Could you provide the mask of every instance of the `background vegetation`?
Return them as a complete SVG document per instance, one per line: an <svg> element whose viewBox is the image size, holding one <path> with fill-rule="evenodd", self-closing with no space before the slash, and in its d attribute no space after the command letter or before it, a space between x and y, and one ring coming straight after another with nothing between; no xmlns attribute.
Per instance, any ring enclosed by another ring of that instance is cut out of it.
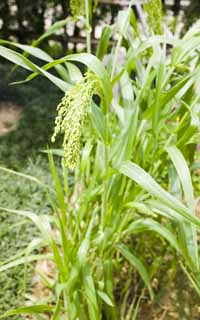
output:
<svg viewBox="0 0 200 320"><path fill-rule="evenodd" d="M55 115L55 106L61 98L60 92L46 80L41 78L40 81L33 81L30 85L10 86L10 82L18 80L24 77L26 73L19 69L13 74L10 65L1 64L0 96L2 104L8 101L22 108L22 116L18 122L16 128L5 135L0 135L0 164L2 166L14 169L26 174L32 174L37 177L41 177L46 183L51 183L47 158L40 151L47 147L48 137L52 134ZM17 209L29 208L29 210L35 210L39 213L45 213L50 211L50 205L46 198L46 194L35 184L24 181L20 181L19 178L9 174L0 173L0 191L1 205L8 207L11 203ZM30 225L20 223L20 218L1 214L0 219L0 261L1 263L13 256L18 252L26 248L36 232L36 228ZM21 305L24 301L24 270L20 266L13 269L8 270L1 274L0 281L1 286L0 295L0 314L11 308ZM30 274L29 272L29 284L31 283Z"/></svg>

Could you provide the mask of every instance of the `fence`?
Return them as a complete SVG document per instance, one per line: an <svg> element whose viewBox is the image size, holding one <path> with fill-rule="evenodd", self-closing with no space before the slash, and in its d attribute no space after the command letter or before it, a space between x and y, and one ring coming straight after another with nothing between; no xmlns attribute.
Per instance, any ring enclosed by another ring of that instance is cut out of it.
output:
<svg viewBox="0 0 200 320"><path fill-rule="evenodd" d="M38 38L53 22L64 18L70 15L69 0L36 0L32 1L28 0L0 0L0 38L13 40L18 42L29 43L33 40ZM98 37L98 26L102 24L102 20L112 24L119 10L129 5L129 0L98 0L98 7L94 15L93 23L97 28L93 28L92 42L95 47ZM181 15L188 18L186 22L188 25L200 15L200 0L163 0L163 7L167 14L176 16ZM64 28L60 34L54 35L50 38L51 43L59 43L62 48L65 51L69 49L76 51L78 47L85 43L85 37L83 29L80 24L77 24ZM140 0L136 0L133 9L137 11L137 5L140 4Z"/></svg>

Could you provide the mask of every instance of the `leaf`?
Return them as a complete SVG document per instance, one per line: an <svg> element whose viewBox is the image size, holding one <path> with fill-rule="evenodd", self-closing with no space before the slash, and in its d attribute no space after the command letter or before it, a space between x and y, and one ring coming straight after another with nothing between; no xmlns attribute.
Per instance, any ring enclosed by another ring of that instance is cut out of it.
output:
<svg viewBox="0 0 200 320"><path fill-rule="evenodd" d="M102 88L104 94L105 102L107 107L106 110L109 110L110 105L112 98L112 89L108 74L102 63L101 63L99 59L94 56L90 54L83 53L81 54L76 54L69 56L65 57L67 61L76 61L80 62L84 64L95 73L101 82Z"/></svg>
<svg viewBox="0 0 200 320"><path fill-rule="evenodd" d="M50 55L46 53L46 52L39 48L36 48L32 46L26 45L15 43L10 41L0 40L0 44L5 44L13 46L17 48L19 48L24 51L25 51L31 55L44 61L49 62L53 61L53 60Z"/></svg>
<svg viewBox="0 0 200 320"><path fill-rule="evenodd" d="M30 54L34 56L47 62L53 61L53 60L50 55L49 55L44 51L39 48L36 48L42 40L54 33L63 26L69 21L72 19L68 18L57 22L51 27L37 40L33 42L31 46L27 45L20 44L4 40L0 40L0 44L5 44L17 47L24 51L23 56L26 57ZM69 76L66 69L62 66L57 65L59 66L56 66L56 69L60 75L63 79L64 80L69 81ZM35 77L33 76L30 80Z"/></svg>
<svg viewBox="0 0 200 320"><path fill-rule="evenodd" d="M8 318L8 317L20 314L31 314L36 313L51 312L53 311L53 307L46 305L36 305L34 306L22 307L17 309L11 310L0 316L0 319Z"/></svg>
<svg viewBox="0 0 200 320"><path fill-rule="evenodd" d="M44 66L45 69L48 69L54 67L58 64L61 64L70 61L74 61L79 62L83 64L88 67L91 71L93 71L100 81L102 88L103 93L106 107L104 111L108 112L112 98L112 88L108 73L107 72L104 66L100 60L96 57L94 55L85 53L80 53L82 54L77 54L69 55L59 59L55 60Z"/></svg>
<svg viewBox="0 0 200 320"><path fill-rule="evenodd" d="M137 234L141 232L150 231L156 232L157 233L162 237L168 241L173 248L174 248L179 252L180 250L179 245L176 239L176 238L168 228L161 224L151 219L140 219L131 223L127 228L127 230L125 230L125 234Z"/></svg>
<svg viewBox="0 0 200 320"><path fill-rule="evenodd" d="M182 197L182 193L180 181L177 175L177 173L175 167L171 164L170 163L168 170L168 171L169 189L170 193L176 198L181 201Z"/></svg>
<svg viewBox="0 0 200 320"><path fill-rule="evenodd" d="M144 265L136 256L132 254L126 246L122 244L118 244L116 247L124 257L128 260L131 265L135 267L138 272L143 280L149 291L149 293L152 300L154 295L152 288L151 287L151 282L150 277Z"/></svg>
<svg viewBox="0 0 200 320"><path fill-rule="evenodd" d="M185 196L188 206L190 209L193 215L195 214L195 207L193 189L192 182L188 166L187 165L186 161L181 152L176 146L171 146L166 149L176 169L183 188Z"/></svg>
<svg viewBox="0 0 200 320"><path fill-rule="evenodd" d="M0 210L3 211L10 213L19 215L29 219L35 224L40 231L43 236L44 240L45 240L49 243L51 243L51 227L50 223L51 217L47 215L37 215L34 213L26 211L20 210L16 210L0 207Z"/></svg>
<svg viewBox="0 0 200 320"><path fill-rule="evenodd" d="M124 71L121 77L120 82L120 86L123 100L123 104L124 108L135 109L136 107L134 103L133 87L131 81L131 80L127 72L125 71Z"/></svg>
<svg viewBox="0 0 200 320"><path fill-rule="evenodd" d="M109 26L105 26L102 31L101 33L101 37L99 41L98 42L97 50L96 52L96 56L101 60L102 60L106 53L109 45L109 41L112 35L112 28Z"/></svg>
<svg viewBox="0 0 200 320"><path fill-rule="evenodd" d="M102 140L102 141L106 142L106 135L105 124L105 120L104 115L101 109L93 102L92 102L91 106L91 110L90 115L92 124L98 135Z"/></svg>
<svg viewBox="0 0 200 320"><path fill-rule="evenodd" d="M62 304L60 296L58 296L55 310L53 315L51 319L52 320L59 320L60 317L61 305Z"/></svg>
<svg viewBox="0 0 200 320"><path fill-rule="evenodd" d="M47 62L52 62L54 61L52 57L40 48L35 48L34 46L24 45L8 41L2 40L0 40L0 44L5 44L19 48L24 51L23 57L27 57L29 54L39 59L43 60ZM78 68L75 66L71 64L66 64L67 70L64 66L60 65L56 65L55 68L62 79L68 82L73 81L75 77L75 73L76 74L76 78L79 79L81 74ZM33 73L29 76L23 81L21 82L26 82L31 80L35 78L38 74L38 72L34 72L36 73Z"/></svg>
<svg viewBox="0 0 200 320"><path fill-rule="evenodd" d="M145 190L158 199L164 204L170 208L176 211L180 217L184 217L188 222L192 222L193 223L200 227L200 220L193 216L188 208L187 208L179 201L162 188L149 174L136 164L129 161L125 161L127 162L123 162L118 171L127 176L131 179L137 183Z"/></svg>
<svg viewBox="0 0 200 320"><path fill-rule="evenodd" d="M175 146L167 147L167 151L173 163L178 175L182 185L184 192L185 198L192 215L195 215L195 206L193 190L192 182L189 170L187 163L180 150ZM193 225L186 223L188 224L181 224L180 227L181 229L180 236L182 240L183 245L187 247L188 253L188 257L192 259L195 266L196 266L197 270L199 269L199 264L198 249L197 236L196 227Z"/></svg>
<svg viewBox="0 0 200 320"><path fill-rule="evenodd" d="M134 110L127 109L125 113L124 111L125 117L125 123L123 128L117 138L112 150L111 157L114 166L116 167L125 160L130 160L133 150L134 143L135 143L138 125L138 109Z"/></svg>
<svg viewBox="0 0 200 320"><path fill-rule="evenodd" d="M118 13L116 24L117 30L121 36L125 36L126 33L128 29L129 25L131 11L130 6L128 9L124 10L120 10Z"/></svg>
<svg viewBox="0 0 200 320"><path fill-rule="evenodd" d="M84 176L88 166L90 157L92 151L93 145L91 141L92 140L88 140L85 145L83 149L82 148L81 164L80 169L83 176Z"/></svg>
<svg viewBox="0 0 200 320"><path fill-rule="evenodd" d="M87 254L89 249L90 241L91 234L95 218L95 216L94 214L90 221L85 235L81 242L80 246L77 253L79 263L81 264L85 264Z"/></svg>
<svg viewBox="0 0 200 320"><path fill-rule="evenodd" d="M164 75L164 73L165 69L163 59L164 61L164 57L162 57L158 68L157 75L156 92L155 101L154 112L153 110L152 126L155 133L156 133L157 126L158 124L160 108L160 99L162 90L162 86Z"/></svg>
<svg viewBox="0 0 200 320"><path fill-rule="evenodd" d="M186 143L187 144L198 144L200 140L200 132L196 132L198 133L194 133L189 139Z"/></svg>
<svg viewBox="0 0 200 320"><path fill-rule="evenodd" d="M106 293L102 291L98 290L97 289L97 293L102 300L108 305L112 307L114 307L113 302L112 301Z"/></svg>
<svg viewBox="0 0 200 320"><path fill-rule="evenodd" d="M100 320L100 314L99 310L96 296L96 292L93 278L88 265L86 263L83 267L83 277L84 283L85 295L87 302L89 314L89 319L92 320Z"/></svg>
<svg viewBox="0 0 200 320"><path fill-rule="evenodd" d="M11 169L10 169L0 166L0 170L9 174L13 174L20 177L33 182L41 186L46 189L46 188L50 188L48 186L37 178L33 176L25 174L15 171Z"/></svg>
<svg viewBox="0 0 200 320"><path fill-rule="evenodd" d="M71 85L62 80L57 77L46 71L42 68L39 67L21 54L10 49L0 46L0 56L28 70L35 72L44 76L50 80L52 82L60 89L65 92L71 87Z"/></svg>
<svg viewBox="0 0 200 320"><path fill-rule="evenodd" d="M55 33L62 28L68 23L71 21L72 21L72 17L68 17L68 18L55 22L45 33L36 40L34 41L32 45L35 46L36 46L42 41L46 38Z"/></svg>
<svg viewBox="0 0 200 320"><path fill-rule="evenodd" d="M196 126L190 125L189 128L187 124L187 130L180 135L180 137L177 142L176 145L178 148L182 148L185 144L191 143L190 142L193 138L193 136L197 133L197 129L198 130Z"/></svg>
<svg viewBox="0 0 200 320"><path fill-rule="evenodd" d="M157 200L151 200L153 199L149 200L148 199L148 204L153 212L156 214L171 220L171 222L176 222L184 223L185 219L176 211L172 209L167 205L163 204L161 201Z"/></svg>
<svg viewBox="0 0 200 320"><path fill-rule="evenodd" d="M163 94L160 99L160 108L164 106L178 94L181 89L185 86L194 74L192 73L183 77L172 87Z"/></svg>
<svg viewBox="0 0 200 320"><path fill-rule="evenodd" d="M66 62L65 65L68 71L70 78L70 80L74 83L78 82L79 81L83 78L82 74L79 68L74 64L70 62Z"/></svg>
<svg viewBox="0 0 200 320"><path fill-rule="evenodd" d="M112 103L112 107L117 116L120 121L120 123L123 127L125 124L125 114L124 110L125 112L124 108L123 108L119 105L114 102Z"/></svg>
<svg viewBox="0 0 200 320"><path fill-rule="evenodd" d="M49 154L50 152L50 154L58 156L62 158L64 155L64 151L61 149L48 149L46 150L41 150L41 152Z"/></svg>
<svg viewBox="0 0 200 320"><path fill-rule="evenodd" d="M16 259L13 261L0 266L0 272L4 272L4 271L23 264L28 263L35 261L46 260L52 260L54 256L45 254L43 255L32 255L23 257Z"/></svg>
<svg viewBox="0 0 200 320"><path fill-rule="evenodd" d="M62 212L63 222L65 226L66 218L66 207L64 195L63 190L60 179L58 174L57 169L54 162L52 154L49 151L48 155L49 163L50 170L54 181L56 193L57 194L57 198L61 212Z"/></svg>
<svg viewBox="0 0 200 320"><path fill-rule="evenodd" d="M191 283L195 289L198 295L200 296L200 283L199 274L197 273L196 275L192 274L192 275L188 272L187 268L182 264L184 263L181 263L181 266L184 271L186 274Z"/></svg>
<svg viewBox="0 0 200 320"><path fill-rule="evenodd" d="M113 284L114 286L113 279L113 271L112 258L111 260L109 256L108 259L104 259L103 264L103 270L104 286L104 290L111 301L113 306L113 301L115 300L113 292L114 292ZM105 308L105 312L107 316L108 319L112 319L115 320L117 319L117 315L116 308L112 308L114 307L106 303Z"/></svg>

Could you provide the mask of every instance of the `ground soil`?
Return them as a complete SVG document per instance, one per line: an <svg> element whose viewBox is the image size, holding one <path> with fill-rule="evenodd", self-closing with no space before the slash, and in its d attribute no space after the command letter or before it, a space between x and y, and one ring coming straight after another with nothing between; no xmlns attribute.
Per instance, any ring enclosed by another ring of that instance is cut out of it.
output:
<svg viewBox="0 0 200 320"><path fill-rule="evenodd" d="M17 105L11 102L0 102L0 135L6 134L7 133L12 130L15 126L15 125L20 118L22 113L22 109Z"/></svg>

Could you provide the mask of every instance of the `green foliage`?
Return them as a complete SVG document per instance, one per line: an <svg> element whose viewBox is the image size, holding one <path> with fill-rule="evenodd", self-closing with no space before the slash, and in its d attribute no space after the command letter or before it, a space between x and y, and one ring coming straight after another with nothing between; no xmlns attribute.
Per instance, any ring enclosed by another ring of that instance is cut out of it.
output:
<svg viewBox="0 0 200 320"><path fill-rule="evenodd" d="M11 101L15 105L19 105L22 109L22 116L16 125L16 128L8 133L0 136L0 165L12 168L24 174L31 174L51 184L51 180L48 168L46 157L41 154L41 149L46 148L47 142L47 138L52 134L55 115L55 105L62 96L57 89L43 79L31 82L31 85L9 86L9 83L27 75L23 70L18 69L14 76L12 72L10 66L3 64L0 68L0 72L2 76L0 80L0 94L4 102ZM15 176L7 171L0 172L0 200L1 206L8 207L12 203L13 208L20 209L28 208L28 210L35 210L39 213L49 213L51 212L46 195L35 182L20 181L20 176ZM26 223L26 221L16 216L9 216L1 212L0 217L0 260L1 264L20 253L24 253L28 244L30 243L34 236L38 235L36 228L32 225ZM19 265L1 273L0 282L1 287L0 298L0 314L10 309L18 306L24 304L24 269ZM29 264L27 279L27 293L30 293L31 278L34 269ZM18 320L23 318L18 315L14 318Z"/></svg>
<svg viewBox="0 0 200 320"><path fill-rule="evenodd" d="M23 180L20 181L18 176L14 176L8 172L4 171L0 175L1 206L9 207L10 202L17 209L27 208L38 211L40 214L45 213L51 213L48 200L44 191L34 182L27 182ZM22 219L17 216L9 216L2 212L0 216L1 227L0 228L0 236L1 240L0 247L1 252L0 257L1 266L7 262L12 261L13 259L25 254L27 247L34 237L38 237L37 229L34 226L27 223L26 219ZM0 314L1 314L11 308L15 308L20 305L24 304L25 297L24 299L25 289L27 293L31 293L29 286L31 285L31 277L33 273L33 267L29 264L27 271L28 273L25 277L25 270L19 265L15 265L12 269L4 270L1 274L0 282L1 286L0 301ZM15 163L15 166L19 168L25 174L29 174L31 173L38 177L43 177L43 179L51 183L50 177L44 159L37 158L34 163L28 162L25 166L25 160L21 163ZM14 165L14 160L12 155L12 165ZM19 316L15 318L20 320Z"/></svg>
<svg viewBox="0 0 200 320"><path fill-rule="evenodd" d="M6 47L11 44L3 41L0 50L1 55L27 69L31 72L26 81L36 78L39 74L46 77L61 90L66 91L65 96L58 108L55 135L61 131L64 135L64 150L52 150L48 151L50 169L54 184L53 190L48 184L40 183L42 190L46 191L47 197L52 208L52 215L31 212L2 207L0 209L10 215L16 215L30 220L39 229L41 240L40 245L48 250L47 258L54 262L57 273L51 286L52 294L43 306L39 303L29 308L15 310L1 316L5 318L8 314L41 312L48 307L53 319L84 320L114 319L127 319L136 318L140 302L136 295L143 296L143 285L147 286L149 297L153 300L154 294L151 282L164 264L164 252L171 252L174 269L179 264L198 295L200 291L198 239L200 220L195 216L194 193L189 166L194 165L194 147L199 137L199 95L198 86L200 75L198 51L200 38L196 30L190 30L182 39L168 38L163 35L146 38L138 36L138 31L132 23L131 8L125 11L119 13L118 19L113 28L118 40L111 53L105 67L101 61L106 52L100 43L97 51L100 59L89 53L66 56L57 60L47 58L44 52L27 46L26 50L35 57L48 62L39 67L28 58L12 49ZM24 263L26 255L19 258L14 258L1 266L0 271ZM142 282L138 282L138 292L133 292L132 278L134 273L141 277ZM61 158L62 174L60 174L54 162L53 153ZM29 247L28 261L45 258L40 254L36 255ZM99 40L108 48L109 32ZM80 81L83 64L87 69L87 75ZM79 62L80 70L72 68L69 63ZM90 31L87 33L88 52L90 52ZM77 161L79 148L81 153L80 161ZM33 181L33 176L23 176L29 180ZM119 58L123 48L124 59ZM57 73L56 77L51 71L53 67ZM93 102L99 97L98 106ZM74 69L78 76L74 81ZM86 107L90 116L86 118ZM15 45L23 51L25 48ZM82 138L80 133L82 127Z"/></svg>
<svg viewBox="0 0 200 320"><path fill-rule="evenodd" d="M85 7L84 4L84 0L70 0L70 9L72 13L73 16L76 17L80 16L84 16L84 11Z"/></svg>

